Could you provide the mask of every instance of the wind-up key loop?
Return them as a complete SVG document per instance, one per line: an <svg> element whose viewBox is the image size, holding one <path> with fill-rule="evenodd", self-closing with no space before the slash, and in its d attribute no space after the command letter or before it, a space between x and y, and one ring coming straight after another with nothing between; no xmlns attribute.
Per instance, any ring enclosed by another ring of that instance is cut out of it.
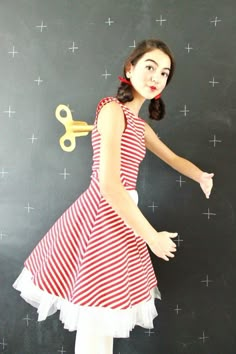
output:
<svg viewBox="0 0 236 354"><path fill-rule="evenodd" d="M66 105L62 104L61 104L57 106L55 113L56 118L64 125L66 133L59 139L60 145L63 150L67 152L70 152L74 150L76 146L76 137L84 136L88 135L88 133L92 131L94 127L94 125L88 125L87 122L81 121L74 121L72 115L71 111ZM67 114L65 115L61 115L62 111L63 111Z"/></svg>

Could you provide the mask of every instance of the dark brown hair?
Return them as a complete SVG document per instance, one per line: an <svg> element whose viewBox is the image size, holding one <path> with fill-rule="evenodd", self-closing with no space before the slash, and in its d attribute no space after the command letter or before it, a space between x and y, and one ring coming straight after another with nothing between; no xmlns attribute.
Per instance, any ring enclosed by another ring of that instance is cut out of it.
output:
<svg viewBox="0 0 236 354"><path fill-rule="evenodd" d="M160 40L156 39L148 39L150 40L145 40L139 43L138 44L125 61L123 71L124 77L129 80L126 76L127 69L130 64L135 65L141 58L145 53L158 49L160 50L169 56L171 62L171 66L169 75L167 79L167 86L171 80L174 73L175 67L175 61L173 55L168 47L165 43ZM162 98L156 99L151 99L149 106L149 118L156 120L160 120L164 117L165 113L165 105ZM116 96L121 103L129 102L133 100L132 86L126 83L121 82L120 86L118 88L117 92L117 96Z"/></svg>

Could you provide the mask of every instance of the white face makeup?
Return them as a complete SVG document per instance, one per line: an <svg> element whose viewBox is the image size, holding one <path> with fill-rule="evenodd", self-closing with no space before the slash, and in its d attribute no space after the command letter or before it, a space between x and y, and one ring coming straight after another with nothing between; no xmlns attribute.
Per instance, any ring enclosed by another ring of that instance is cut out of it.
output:
<svg viewBox="0 0 236 354"><path fill-rule="evenodd" d="M145 99L152 99L158 94L162 92L166 85L171 66L171 61L168 55L158 49L152 51L144 54L142 58L135 65L131 65L128 75L129 77L135 92L134 93L135 97L139 97Z"/></svg>

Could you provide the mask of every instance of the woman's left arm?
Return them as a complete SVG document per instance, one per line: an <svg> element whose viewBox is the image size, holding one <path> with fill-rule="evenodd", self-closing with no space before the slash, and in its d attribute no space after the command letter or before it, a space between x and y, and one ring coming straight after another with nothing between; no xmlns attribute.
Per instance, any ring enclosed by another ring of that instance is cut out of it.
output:
<svg viewBox="0 0 236 354"><path fill-rule="evenodd" d="M162 142L158 137L151 127L145 122L145 131L144 135L146 148L148 149L170 166L181 174L182 174L190 178L199 183L201 188L205 194L206 198L209 198L213 185L213 178L214 174L205 172L201 170L195 165L191 162L177 155Z"/></svg>

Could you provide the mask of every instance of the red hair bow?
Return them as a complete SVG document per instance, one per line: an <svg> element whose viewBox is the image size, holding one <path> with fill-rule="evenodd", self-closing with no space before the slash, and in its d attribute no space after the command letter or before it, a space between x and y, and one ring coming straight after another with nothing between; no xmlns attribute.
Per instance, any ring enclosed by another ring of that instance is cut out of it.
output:
<svg viewBox="0 0 236 354"><path fill-rule="evenodd" d="M120 76L118 76L118 79L123 83L125 83L131 86L132 85L130 81L125 78L124 78Z"/></svg>

